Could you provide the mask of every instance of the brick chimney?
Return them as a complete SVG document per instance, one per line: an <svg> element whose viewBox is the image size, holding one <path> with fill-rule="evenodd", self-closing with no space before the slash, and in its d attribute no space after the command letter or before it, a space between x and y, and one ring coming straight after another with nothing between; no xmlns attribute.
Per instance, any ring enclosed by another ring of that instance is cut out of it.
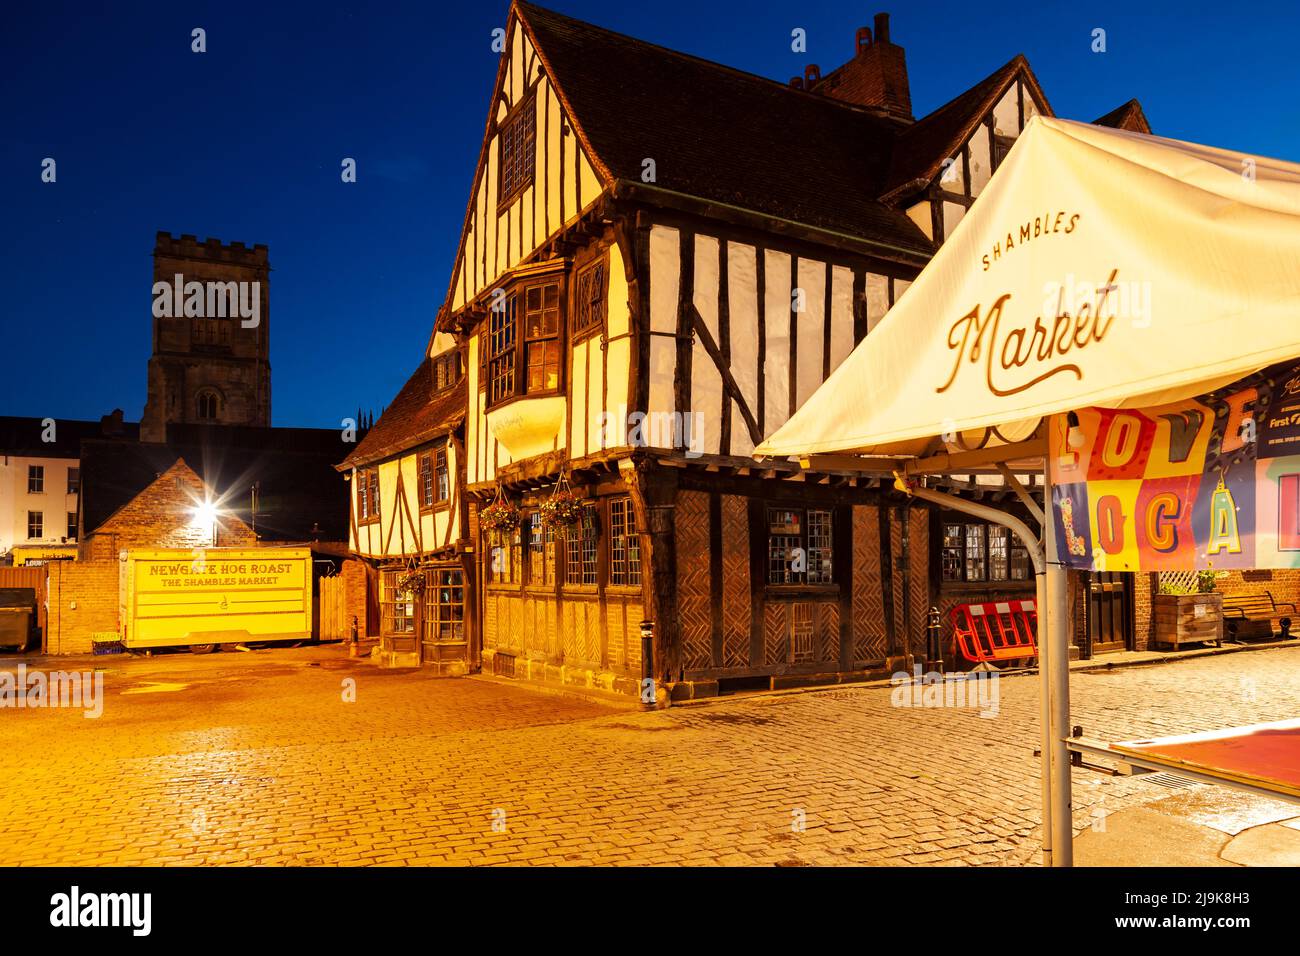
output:
<svg viewBox="0 0 1300 956"><path fill-rule="evenodd" d="M900 119L912 120L910 93L904 49L890 41L889 13L876 13L874 20L874 36L871 28L861 26L856 33L854 58L824 77L810 82L805 77L805 89L862 106L879 108Z"/></svg>

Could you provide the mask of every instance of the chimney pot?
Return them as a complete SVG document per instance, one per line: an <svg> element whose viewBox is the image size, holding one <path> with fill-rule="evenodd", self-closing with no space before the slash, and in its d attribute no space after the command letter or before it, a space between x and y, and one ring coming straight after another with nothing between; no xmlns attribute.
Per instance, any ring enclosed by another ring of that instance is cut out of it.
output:
<svg viewBox="0 0 1300 956"><path fill-rule="evenodd" d="M805 67L804 79L807 86L820 80L821 76L818 64L810 64Z"/></svg>
<svg viewBox="0 0 1300 956"><path fill-rule="evenodd" d="M803 89L804 84L803 77L799 76L795 76L790 79L789 86L795 89Z"/></svg>
<svg viewBox="0 0 1300 956"><path fill-rule="evenodd" d="M909 86L904 48L893 43L889 36L889 13L881 12L874 15L874 28L863 26L856 30L854 57L823 77L815 65L808 66L803 88L860 106L881 110L896 118L906 121L912 120Z"/></svg>

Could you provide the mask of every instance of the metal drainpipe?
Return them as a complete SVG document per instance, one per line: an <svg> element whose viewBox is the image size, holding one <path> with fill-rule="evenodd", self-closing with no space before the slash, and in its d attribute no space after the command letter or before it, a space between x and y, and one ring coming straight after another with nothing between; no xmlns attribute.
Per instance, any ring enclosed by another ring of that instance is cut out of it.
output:
<svg viewBox="0 0 1300 956"><path fill-rule="evenodd" d="M1044 538L1040 541L1021 519L992 507L917 485L914 480L896 472L895 487L907 495L927 501L1007 527L1025 544L1035 571L1036 589L1036 604L1039 622L1040 714L1041 743L1042 837L1044 866L1069 865L1071 847L1065 843L1065 862L1060 861L1053 852L1054 836L1058 828L1054 823L1054 782L1052 754L1056 749L1053 733L1051 642L1044 625L1052 615L1048 605L1047 564L1045 551L1048 529L1044 528ZM1069 774L1067 758L1064 771ZM1067 814L1066 828L1071 826ZM1064 749L1063 737L1059 749Z"/></svg>

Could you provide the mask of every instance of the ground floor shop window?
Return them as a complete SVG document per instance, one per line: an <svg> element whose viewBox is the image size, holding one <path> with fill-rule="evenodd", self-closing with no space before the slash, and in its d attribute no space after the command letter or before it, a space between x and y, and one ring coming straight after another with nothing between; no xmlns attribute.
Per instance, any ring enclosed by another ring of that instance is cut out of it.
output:
<svg viewBox="0 0 1300 956"><path fill-rule="evenodd" d="M833 582L832 569L833 533L831 512L826 510L791 508L770 508L768 512L768 583L777 585L828 584Z"/></svg>
<svg viewBox="0 0 1300 956"><path fill-rule="evenodd" d="M641 568L639 548L639 537L637 533L631 500L627 497L610 499L610 584L622 586L639 586L641 582Z"/></svg>
<svg viewBox="0 0 1300 956"><path fill-rule="evenodd" d="M556 556L554 527L544 525L541 512L535 512L528 517L528 540L527 544L528 564L528 584L535 586L554 584Z"/></svg>
<svg viewBox="0 0 1300 956"><path fill-rule="evenodd" d="M495 583L506 584L511 583L516 584L520 583L522 570L522 526L509 531L493 531L490 538L490 580Z"/></svg>
<svg viewBox="0 0 1300 956"><path fill-rule="evenodd" d="M464 641L464 588L462 571L455 569L438 569L427 572L424 600L424 641Z"/></svg>
<svg viewBox="0 0 1300 956"><path fill-rule="evenodd" d="M565 582L570 585L584 585L593 586L597 584L597 525L595 509L589 505L583 508L579 520L565 531L566 553Z"/></svg>
<svg viewBox="0 0 1300 956"><path fill-rule="evenodd" d="M981 523L954 523L943 525L942 562L943 581L951 582L1025 581L1031 578L1032 573L1028 549L1006 527Z"/></svg>
<svg viewBox="0 0 1300 956"><path fill-rule="evenodd" d="M382 629L384 633L391 634L411 633L414 629L415 601L412 594L399 588L397 584L406 572L396 570L383 572L381 578L381 603Z"/></svg>

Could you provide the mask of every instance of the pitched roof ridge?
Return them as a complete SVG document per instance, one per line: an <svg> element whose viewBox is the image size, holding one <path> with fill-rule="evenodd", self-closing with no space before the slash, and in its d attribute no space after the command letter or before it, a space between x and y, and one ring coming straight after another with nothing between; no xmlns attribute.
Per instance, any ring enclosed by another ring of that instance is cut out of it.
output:
<svg viewBox="0 0 1300 956"><path fill-rule="evenodd" d="M1138 98L1134 97L1098 117L1092 121L1092 125L1105 125L1105 121L1116 119L1131 111L1135 110L1145 118L1144 111Z"/></svg>
<svg viewBox="0 0 1300 956"><path fill-rule="evenodd" d="M1032 83L1033 88L1042 92L1024 53L1018 53L1007 62L901 131L896 142L890 184L880 198L888 201L933 178L953 147L971 134L980 116L993 106L1018 74L1023 73ZM919 141L925 144L925 137L934 135L936 128L941 134L946 130L943 124L954 122L954 117L961 122L948 131L941 148L934 148L935 144L929 144L925 165L917 169L906 169L898 153ZM978 92L978 98L971 98Z"/></svg>
<svg viewBox="0 0 1300 956"><path fill-rule="evenodd" d="M880 108L863 106L790 86L788 82L783 82L694 54L689 53L603 27L523 0L514 0L514 5L526 13L530 11L539 12L543 15L558 18L604 34L724 72L746 80L757 81L788 93L806 97L811 101L826 103L843 110L896 125Z"/></svg>

